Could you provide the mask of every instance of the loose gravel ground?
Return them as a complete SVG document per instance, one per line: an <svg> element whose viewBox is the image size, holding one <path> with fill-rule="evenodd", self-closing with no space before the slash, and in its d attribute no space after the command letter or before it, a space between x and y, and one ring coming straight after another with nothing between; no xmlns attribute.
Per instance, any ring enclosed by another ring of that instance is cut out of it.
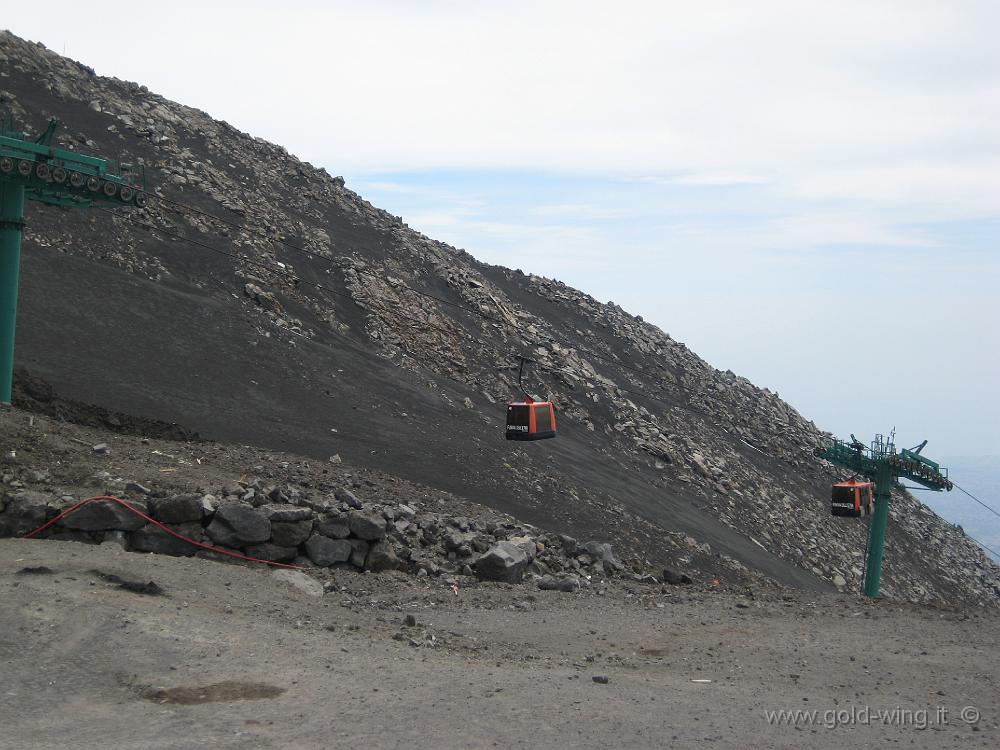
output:
<svg viewBox="0 0 1000 750"><path fill-rule="evenodd" d="M0 748L160 748L465 747L865 747L894 742L916 747L996 747L1000 738L997 678L1000 614L992 610L943 610L778 589L738 590L707 586L671 587L616 583L568 594L512 585L468 582L455 592L444 580L336 571L324 581L326 593L307 593L271 569L124 552L115 546L0 539L0 660L3 664ZM124 589L112 578L157 583L163 594L154 596ZM782 726L769 722L765 711L817 711ZM970 706L980 713L978 723L963 721L961 711Z"/></svg>

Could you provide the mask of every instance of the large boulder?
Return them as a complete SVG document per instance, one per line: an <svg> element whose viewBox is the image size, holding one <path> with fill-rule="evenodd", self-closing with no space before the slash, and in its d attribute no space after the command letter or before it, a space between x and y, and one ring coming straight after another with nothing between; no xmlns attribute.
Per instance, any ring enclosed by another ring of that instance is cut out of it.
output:
<svg viewBox="0 0 1000 750"><path fill-rule="evenodd" d="M299 506L288 504L265 504L258 509L273 523L278 522L297 522L311 519L313 515L312 509L306 506Z"/></svg>
<svg viewBox="0 0 1000 750"><path fill-rule="evenodd" d="M373 544L368 552L365 562L365 568L374 572L380 572L397 569L401 566L401 562L394 549L387 541L383 540Z"/></svg>
<svg viewBox="0 0 1000 750"><path fill-rule="evenodd" d="M146 521L117 503L109 500L98 500L87 503L59 522L64 528L83 531L120 530L132 531L140 529L146 525ZM144 503L132 501L130 505L140 512L146 513L147 509Z"/></svg>
<svg viewBox="0 0 1000 750"><path fill-rule="evenodd" d="M537 545L535 540L533 537L526 535L511 537L507 541L518 546L518 547L522 549L528 558L529 562L535 559L537 551Z"/></svg>
<svg viewBox="0 0 1000 750"><path fill-rule="evenodd" d="M292 561L296 558L298 551L297 546L283 546L268 542L262 544L246 546L245 551L248 556L264 560L276 562L285 562Z"/></svg>
<svg viewBox="0 0 1000 750"><path fill-rule="evenodd" d="M204 510L201 495L193 494L182 494L164 498L152 498L148 499L149 514L155 519L165 523L181 523L201 521Z"/></svg>
<svg viewBox="0 0 1000 750"><path fill-rule="evenodd" d="M313 534L305 543L306 553L311 561L321 567L328 567L336 563L345 562L349 559L353 551L351 543L344 539L331 539L320 534Z"/></svg>
<svg viewBox="0 0 1000 750"><path fill-rule="evenodd" d="M263 514L250 506L242 503L229 503L219 507L205 532L217 543L229 547L240 547L253 544L258 544L269 540L271 536L271 523Z"/></svg>
<svg viewBox="0 0 1000 750"><path fill-rule="evenodd" d="M351 534L360 539L372 541L382 538L386 532L386 521L384 517L378 514L359 511L351 511L349 514L349 521Z"/></svg>
<svg viewBox="0 0 1000 750"><path fill-rule="evenodd" d="M476 561L473 567L478 577L487 580L510 582L518 582L522 580L526 568L529 562L528 556L521 547L508 541L500 541L480 557Z"/></svg>
<svg viewBox="0 0 1000 750"><path fill-rule="evenodd" d="M310 519L290 522L278 521L271 521L271 540L274 544L287 547L296 547L307 540L311 535L314 522Z"/></svg>
<svg viewBox="0 0 1000 750"><path fill-rule="evenodd" d="M30 490L22 490L16 494L3 500L0 504L5 505L4 512L0 514L0 537L11 536L18 536L36 529L57 514L57 510L51 503L51 496L47 493Z"/></svg>
<svg viewBox="0 0 1000 750"><path fill-rule="evenodd" d="M331 515L320 519L315 525L315 531L324 536L334 539L343 539L350 536L350 522L349 517L345 514Z"/></svg>
<svg viewBox="0 0 1000 750"><path fill-rule="evenodd" d="M352 547L352 552L349 560L352 565L359 568L364 568L367 556L369 552L370 545L367 541L360 539L350 539L348 540Z"/></svg>
<svg viewBox="0 0 1000 750"><path fill-rule="evenodd" d="M335 496L336 500L347 505L348 507L360 510L363 506L362 502L349 490L345 489L340 489L335 492Z"/></svg>
<svg viewBox="0 0 1000 750"><path fill-rule="evenodd" d="M177 556L190 556L195 554L199 548L189 543L176 538L154 524L147 524L142 528L132 532L129 536L129 545L132 550ZM199 522L188 522L172 527L175 532L200 543L203 539L203 530Z"/></svg>
<svg viewBox="0 0 1000 750"><path fill-rule="evenodd" d="M595 541L589 541L578 546L577 550L577 554L586 553L596 560L600 560L612 569L620 570L624 567L620 561L615 557L612 546L608 543L602 543Z"/></svg>
<svg viewBox="0 0 1000 750"><path fill-rule="evenodd" d="M538 580L537 585L540 590L550 590L571 593L579 589L581 585L579 578L572 576L565 578L558 578L550 575L546 575Z"/></svg>

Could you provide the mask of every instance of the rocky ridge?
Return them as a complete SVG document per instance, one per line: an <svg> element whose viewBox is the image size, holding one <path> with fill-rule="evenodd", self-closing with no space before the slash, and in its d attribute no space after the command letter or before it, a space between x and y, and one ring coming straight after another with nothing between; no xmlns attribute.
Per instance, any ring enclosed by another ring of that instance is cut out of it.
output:
<svg viewBox="0 0 1000 750"><path fill-rule="evenodd" d="M62 147L114 154L144 164L159 200L130 217L93 214L75 225L64 219L29 224L24 244L97 260L157 285L185 283L238 310L257 335L292 353L342 336L376 351L388 366L411 373L451 408L450 420L493 427L492 406L516 390L510 352L526 352L538 361L536 387L559 404L561 423L615 474L728 527L773 556L844 588L857 589L863 566L864 526L831 522L824 494L841 473L810 455L828 436L774 394L730 372L719 372L655 326L554 280L479 263L468 253L427 238L347 188L343 179L291 157L285 150L127 82L99 77L90 69L4 32L0 37L0 96L21 123L59 114L70 126L60 137ZM891 597L993 604L1000 599L1000 572L972 542L909 495L895 494L882 591ZM553 499L572 500L575 514L590 514L618 534L620 524L654 519L650 501L633 497L634 491L597 491L588 483L526 451L498 458L476 437L451 460L489 462L483 482L517 465L538 478L530 497L517 501L540 513L552 512ZM192 272L172 252L178 235L216 244L236 256ZM684 550L686 534L654 533L633 540L647 552ZM656 513L655 523L670 533L669 513ZM467 402L442 382L464 386Z"/></svg>

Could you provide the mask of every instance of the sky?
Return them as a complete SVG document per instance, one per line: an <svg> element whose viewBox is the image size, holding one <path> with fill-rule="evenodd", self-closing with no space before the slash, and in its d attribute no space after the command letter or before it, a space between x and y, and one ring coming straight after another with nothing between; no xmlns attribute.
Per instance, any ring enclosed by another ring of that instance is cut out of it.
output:
<svg viewBox="0 0 1000 750"><path fill-rule="evenodd" d="M1000 456L1000 44L1000 2L543 2L251 2L170 2L98 13L79 3L49 2L44 12L4 13L9 30L86 63L102 74L130 80L288 148L295 155L346 179L348 186L426 234L467 250L481 260L553 277L652 321L721 370L729 369L777 392L820 428L865 439L895 427L901 447L929 439L928 455Z"/></svg>

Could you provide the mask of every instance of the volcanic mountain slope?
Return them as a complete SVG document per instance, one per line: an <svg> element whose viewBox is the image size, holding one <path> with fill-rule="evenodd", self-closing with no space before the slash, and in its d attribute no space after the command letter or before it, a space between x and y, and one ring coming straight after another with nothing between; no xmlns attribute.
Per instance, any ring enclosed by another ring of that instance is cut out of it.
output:
<svg viewBox="0 0 1000 750"><path fill-rule="evenodd" d="M42 128L50 116L63 120L59 146L144 164L154 200L143 210L69 212L30 206L24 241L17 360L71 398L183 425L211 438L261 445L321 458L335 455L484 503L538 525L633 546L651 559L684 560L692 549L716 552L720 574L743 565L791 585L816 589L859 586L865 543L864 524L829 518L829 483L844 475L811 455L826 436L775 394L731 373L716 370L655 326L556 281L478 262L470 254L423 236L345 187L344 181L199 111L169 101L136 84L97 76L88 68L5 32L0 33L0 97L22 127ZM903 493L893 504L882 589L887 596L986 603L1000 601L1000 572L964 534ZM538 360L527 388L550 397L560 406L560 439L522 446L503 441L503 401L517 392L514 355L523 352Z"/></svg>

